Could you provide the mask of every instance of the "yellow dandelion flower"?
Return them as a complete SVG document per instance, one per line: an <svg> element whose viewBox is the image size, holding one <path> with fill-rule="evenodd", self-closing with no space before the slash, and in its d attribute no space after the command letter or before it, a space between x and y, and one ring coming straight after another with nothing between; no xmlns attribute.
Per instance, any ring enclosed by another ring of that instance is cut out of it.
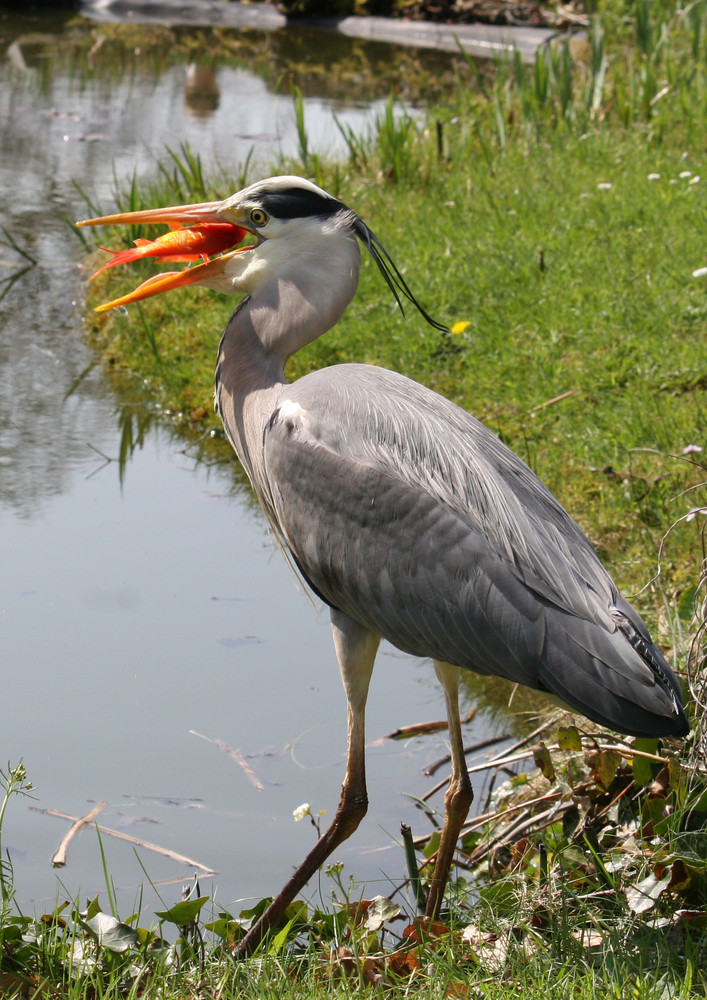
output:
<svg viewBox="0 0 707 1000"><path fill-rule="evenodd" d="M450 332L455 335L458 335L464 332L470 325L470 321L456 321L452 326Z"/></svg>

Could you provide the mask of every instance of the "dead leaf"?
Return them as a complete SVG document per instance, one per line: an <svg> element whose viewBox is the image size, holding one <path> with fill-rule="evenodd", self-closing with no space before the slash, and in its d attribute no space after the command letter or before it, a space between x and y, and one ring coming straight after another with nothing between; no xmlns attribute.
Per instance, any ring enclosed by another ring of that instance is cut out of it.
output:
<svg viewBox="0 0 707 1000"><path fill-rule="evenodd" d="M555 782L556 778L555 772L549 752L545 743L541 741L537 746L533 747L533 757L536 765L546 779L553 783Z"/></svg>
<svg viewBox="0 0 707 1000"><path fill-rule="evenodd" d="M396 977L407 978L417 973L421 969L421 964L416 949L403 948L387 956L387 967L389 972Z"/></svg>
<svg viewBox="0 0 707 1000"><path fill-rule="evenodd" d="M620 754L612 750L601 750L595 749L587 753L586 758L587 762L591 769L592 777L595 782L601 789L605 790L609 789L616 775L617 770L623 759Z"/></svg>
<svg viewBox="0 0 707 1000"><path fill-rule="evenodd" d="M385 923L396 918L401 912L401 907L388 898L383 896L378 896L369 901L366 918L364 926L368 931L375 932L379 930Z"/></svg>
<svg viewBox="0 0 707 1000"><path fill-rule="evenodd" d="M683 892L690 886L692 879L690 872L682 859L678 859L673 862L670 871L670 881L668 885L668 890L679 892Z"/></svg>
<svg viewBox="0 0 707 1000"><path fill-rule="evenodd" d="M671 878L671 872L660 879L653 871L649 876L633 886L628 887L625 891L627 902L633 913L638 914L647 912L655 906L661 894L669 885Z"/></svg>
<svg viewBox="0 0 707 1000"><path fill-rule="evenodd" d="M572 930L572 935L583 947L588 949L600 947L604 944L604 937L597 929L590 927L579 927Z"/></svg>
<svg viewBox="0 0 707 1000"><path fill-rule="evenodd" d="M440 921L421 916L416 918L412 924L408 925L403 932L403 938L416 943L438 939L449 936L450 932L449 927Z"/></svg>
<svg viewBox="0 0 707 1000"><path fill-rule="evenodd" d="M485 933L477 925L469 924L462 932L462 941L469 946L474 957L481 965L494 970L500 970L506 963L508 956L508 949L511 930L507 929L500 933Z"/></svg>
<svg viewBox="0 0 707 1000"><path fill-rule="evenodd" d="M372 985L378 985L383 979L384 960L380 958L369 957L364 960L363 967L363 981Z"/></svg>

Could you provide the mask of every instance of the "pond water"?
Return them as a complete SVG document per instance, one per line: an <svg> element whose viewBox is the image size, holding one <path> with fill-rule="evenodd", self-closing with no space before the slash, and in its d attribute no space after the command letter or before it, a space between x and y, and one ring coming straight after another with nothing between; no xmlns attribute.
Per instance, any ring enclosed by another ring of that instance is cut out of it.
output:
<svg viewBox="0 0 707 1000"><path fill-rule="evenodd" d="M305 40L288 41L284 33L233 32L93 23L70 13L19 17L0 8L0 555L0 638L3 666L0 766L23 759L36 790L34 800L14 800L7 815L2 845L10 851L20 905L44 911L58 898L93 895L105 888L99 839L89 827L70 844L67 867L54 872L49 861L69 825L42 809L79 816L106 800L100 823L175 852L219 873L201 884L227 909L275 891L314 841L310 823L293 823L292 810L305 800L332 816L343 774L345 707L325 611L305 596L274 545L262 517L237 482L235 463L210 467L195 460L167 424L152 423L124 469L117 461L122 425L138 404L118 398L102 377L83 341L82 247L69 222L87 214L75 181L98 208L111 210L115 185L153 174L166 149L188 142L209 169L234 171L252 151L251 180L298 147L292 98L277 83L301 65ZM431 667L387 648L380 655L369 704L370 813L355 837L335 855L371 892L386 892L403 874L403 853L395 844L402 820L420 834L430 828L412 800L431 786L420 770L445 751L444 734L399 743L377 739L398 726L445 716ZM319 152L337 152L334 116L361 132L387 98L390 67L413 58L384 46L331 38L342 72L300 76L310 142ZM105 836L101 842L123 915L130 913L146 874L161 887L163 902L172 903L193 867ZM471 743L487 736L495 724L481 711L465 733ZM414 77L442 79L438 55ZM342 81L346 73L360 79L359 97ZM155 898L149 890L142 899L149 915Z"/></svg>

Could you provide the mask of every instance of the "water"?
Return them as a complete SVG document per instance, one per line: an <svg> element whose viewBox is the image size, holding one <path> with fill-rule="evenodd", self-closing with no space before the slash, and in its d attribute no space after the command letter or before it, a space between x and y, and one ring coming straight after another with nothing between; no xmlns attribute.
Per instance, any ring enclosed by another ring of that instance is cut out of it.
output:
<svg viewBox="0 0 707 1000"><path fill-rule="evenodd" d="M87 212L74 180L101 210L111 210L115 183L152 174L165 146L188 142L210 169L232 169L250 154L266 173L278 156L296 152L293 101L274 84L288 68L273 36L101 25L62 15L24 18L3 14L0 23L0 207L5 235L0 237L0 634L4 672L0 765L23 758L36 791L34 801L14 800L6 820L3 845L11 851L19 902L28 909L47 910L57 898L94 895L105 887L100 843L89 827L69 845L69 866L53 872L49 862L68 824L41 811L51 808L77 817L105 799L100 823L179 853L218 873L201 884L226 907L276 891L315 839L309 822L293 823L292 810L306 800L333 815L343 771L345 708L325 612L299 589L258 512L238 483L234 466L198 464L167 426L154 425L119 476L119 423L127 405L108 389L84 344L81 246L69 223ZM372 684L368 716L371 812L353 840L335 853L349 872L383 893L403 874L403 853L394 844L402 820L420 834L429 828L410 798L431 786L420 770L444 751L444 736L376 744L376 739L401 724L444 717L443 702L429 665L384 648ZM193 867L128 844L104 836L102 845L123 913L129 912L146 877L168 884L161 890L168 905ZM364 104L332 95L328 78L306 100L307 129L314 149L331 154L338 140L333 113L354 129L365 129L388 92L373 96L370 74ZM489 723L480 717L467 731L469 741L485 737ZM361 64L363 43L347 42ZM143 900L149 918L154 900L149 890ZM241 764L215 740L241 753ZM198 53L220 53L200 64ZM244 52L261 72L247 68Z"/></svg>

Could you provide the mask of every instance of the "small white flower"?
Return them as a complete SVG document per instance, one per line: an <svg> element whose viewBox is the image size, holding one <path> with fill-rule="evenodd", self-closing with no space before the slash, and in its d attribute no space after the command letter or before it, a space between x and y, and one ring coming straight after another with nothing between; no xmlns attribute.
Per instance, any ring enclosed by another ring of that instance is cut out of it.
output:
<svg viewBox="0 0 707 1000"><path fill-rule="evenodd" d="M293 811L293 817L295 822L298 822L304 818L311 815L310 804L308 803L304 803L296 807Z"/></svg>
<svg viewBox="0 0 707 1000"><path fill-rule="evenodd" d="M692 176L692 172L688 170L687 170L680 172L679 177L682 179L686 179L691 177Z"/></svg>
<svg viewBox="0 0 707 1000"><path fill-rule="evenodd" d="M597 185L598 188L604 190L608 190L612 188L613 186L612 182L599 182Z"/></svg>
<svg viewBox="0 0 707 1000"><path fill-rule="evenodd" d="M707 267L700 267L692 272L692 277L698 278L707 275Z"/></svg>
<svg viewBox="0 0 707 1000"><path fill-rule="evenodd" d="M657 180L661 178L661 174L659 173L650 173L646 176L649 181Z"/></svg>
<svg viewBox="0 0 707 1000"><path fill-rule="evenodd" d="M689 185L693 185L700 182L701 178L699 175L694 175L689 181Z"/></svg>
<svg viewBox="0 0 707 1000"><path fill-rule="evenodd" d="M689 522L696 518L700 514L704 515L707 514L707 508L703 507L699 507L691 510L686 516L685 521Z"/></svg>
<svg viewBox="0 0 707 1000"><path fill-rule="evenodd" d="M684 454L699 453L703 451L703 447L695 444L691 444L682 449L682 453Z"/></svg>

